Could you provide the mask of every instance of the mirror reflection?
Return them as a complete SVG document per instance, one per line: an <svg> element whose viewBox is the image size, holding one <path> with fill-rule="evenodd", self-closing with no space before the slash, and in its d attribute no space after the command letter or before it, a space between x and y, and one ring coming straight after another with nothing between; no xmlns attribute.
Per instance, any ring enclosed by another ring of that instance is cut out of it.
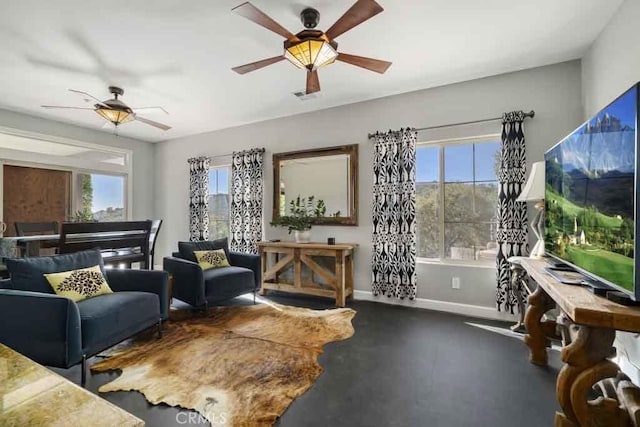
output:
<svg viewBox="0 0 640 427"><path fill-rule="evenodd" d="M350 184L351 179L349 167L349 156L344 154L329 156L285 160L280 163L280 215L285 215L290 202L299 196L304 197L314 196L316 200L323 200L326 207L326 216L350 216L349 200L350 196Z"/></svg>
<svg viewBox="0 0 640 427"><path fill-rule="evenodd" d="M325 213L323 217L312 220L316 224L357 225L357 145L342 146L294 152L274 154L273 160L274 174L274 194L273 217L286 216L289 211L291 201L295 202L298 197L306 199L312 197L317 202L321 200Z"/></svg>

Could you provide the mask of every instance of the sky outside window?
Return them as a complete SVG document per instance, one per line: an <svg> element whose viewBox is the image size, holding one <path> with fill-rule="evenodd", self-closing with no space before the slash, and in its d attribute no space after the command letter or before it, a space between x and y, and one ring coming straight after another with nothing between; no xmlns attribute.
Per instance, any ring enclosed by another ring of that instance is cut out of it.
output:
<svg viewBox="0 0 640 427"><path fill-rule="evenodd" d="M228 194L229 190L229 168L217 168L215 169L210 169L209 174L208 194Z"/></svg>
<svg viewBox="0 0 640 427"><path fill-rule="evenodd" d="M109 207L116 208L124 208L124 177L120 176L91 174L91 178L93 191L93 211L95 212L105 210Z"/></svg>

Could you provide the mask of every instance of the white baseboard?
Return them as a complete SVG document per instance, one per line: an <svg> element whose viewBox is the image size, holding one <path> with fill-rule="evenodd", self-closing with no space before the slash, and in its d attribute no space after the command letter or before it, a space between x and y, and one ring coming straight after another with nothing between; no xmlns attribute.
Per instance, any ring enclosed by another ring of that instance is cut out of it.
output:
<svg viewBox="0 0 640 427"><path fill-rule="evenodd" d="M432 310L445 312L480 318L513 322L517 322L518 316L500 311L494 308L482 306L419 298L412 300L402 300L385 296L374 297L371 291L354 290L354 299L396 305Z"/></svg>

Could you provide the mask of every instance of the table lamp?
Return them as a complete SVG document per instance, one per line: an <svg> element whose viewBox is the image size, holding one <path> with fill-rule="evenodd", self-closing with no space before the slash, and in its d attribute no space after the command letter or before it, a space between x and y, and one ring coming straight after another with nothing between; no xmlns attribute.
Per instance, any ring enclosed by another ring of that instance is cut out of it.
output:
<svg viewBox="0 0 640 427"><path fill-rule="evenodd" d="M545 188L545 161L535 162L532 166L531 172L520 195L516 200L519 202L527 202L531 201L536 202L534 206L538 211L531 224L534 235L537 237L537 241L530 253L530 258L539 258L543 256L545 252L544 243L544 210Z"/></svg>

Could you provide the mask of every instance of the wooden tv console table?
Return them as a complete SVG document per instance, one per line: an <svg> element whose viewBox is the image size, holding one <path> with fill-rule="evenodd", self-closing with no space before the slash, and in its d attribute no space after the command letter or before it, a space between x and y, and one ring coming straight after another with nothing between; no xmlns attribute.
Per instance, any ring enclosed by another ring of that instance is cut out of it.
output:
<svg viewBox="0 0 640 427"><path fill-rule="evenodd" d="M616 330L640 333L640 308L626 307L595 295L584 287L562 284L547 273L544 268L548 266L546 259L519 258L519 262L530 278L537 282L537 287L529 294L525 320L526 329L525 342L530 349L530 361L535 364L547 365L546 347L550 345L549 338L562 339L563 346L561 356L564 365L557 378L556 393L562 412L555 412L555 427L593 426L628 427L640 425L640 389L621 373L619 367L609 359L615 352L613 346ZM544 313L557 306L562 311L557 321L542 320ZM604 397L589 402L588 395L593 386L597 387Z"/></svg>
<svg viewBox="0 0 640 427"><path fill-rule="evenodd" d="M337 306L344 307L347 298L353 298L353 255L358 244L340 244L330 245L322 243L268 242L259 242L258 246L261 257L262 273L262 286L260 294L264 295L267 290L274 290L293 293L327 297L335 299ZM318 263L317 257L330 257L334 266L333 271ZM289 281L282 277L293 267L292 277ZM314 281L314 275L319 276L323 281L322 283ZM273 254L274 258L273 263L270 264L268 254ZM305 278L303 274L303 268L308 273Z"/></svg>

